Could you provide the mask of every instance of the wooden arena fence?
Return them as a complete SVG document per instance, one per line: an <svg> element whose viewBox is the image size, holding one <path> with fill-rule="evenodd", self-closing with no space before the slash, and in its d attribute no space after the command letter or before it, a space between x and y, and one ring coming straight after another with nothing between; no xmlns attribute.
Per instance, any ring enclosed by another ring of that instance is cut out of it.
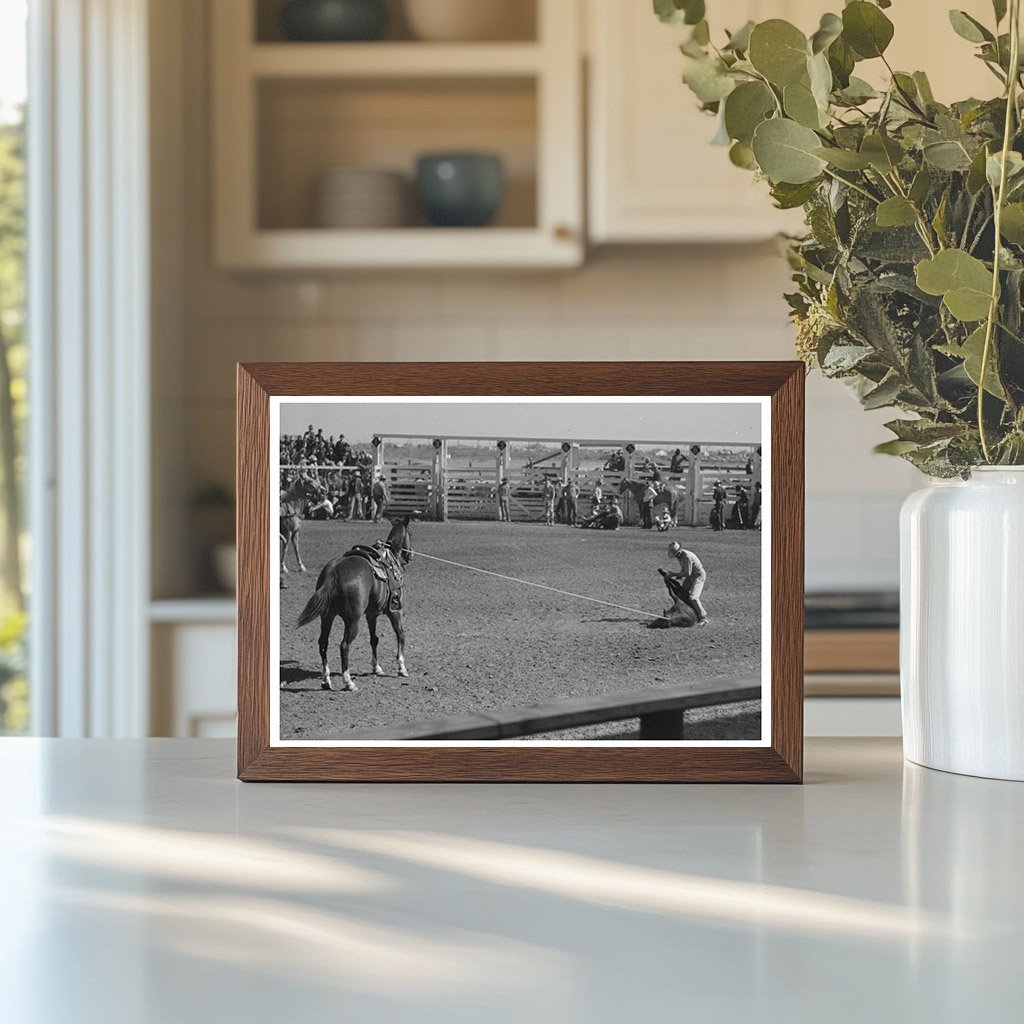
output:
<svg viewBox="0 0 1024 1024"><path fill-rule="evenodd" d="M716 442L641 442L646 448L681 449L686 463L681 472L673 472L667 459L658 460L638 450L636 442L604 439L570 442L557 439L491 438L376 434L374 440L373 474L383 474L390 493L389 511L401 514L418 514L441 521L498 519L497 487L502 477L508 477L511 485L510 511L514 522L541 522L544 517L544 478L552 479L560 489L573 480L580 489L579 512L581 518L591 512L595 486L599 483L605 497L618 493L622 479L646 480L657 465L664 485L676 492L679 523L693 526L706 524L713 506L713 488L720 481L732 497L738 484L752 491L761 478L761 446ZM366 471L364 466L281 466L282 476L299 472L313 473L326 486L339 485L347 474ZM463 466L452 465L451 448L469 442L494 453ZM550 453L515 466L512 453L519 444L550 446ZM397 442L421 442L432 451L432 458L401 458ZM629 492L620 498L627 525L639 522L640 508ZM603 461L586 453L623 452L625 469L608 469Z"/></svg>
<svg viewBox="0 0 1024 1024"><path fill-rule="evenodd" d="M573 699L545 705L398 725L379 729L348 732L343 738L353 740L484 740L509 739L619 721L639 720L639 739L677 740L686 738L686 713L694 709L722 706L761 699L761 685L757 680L739 679L682 684L674 687L660 687L615 694Z"/></svg>
<svg viewBox="0 0 1024 1024"><path fill-rule="evenodd" d="M591 511L595 485L600 483L605 497L618 493L622 479L646 480L656 465L666 486L676 491L680 524L706 525L713 503L712 492L718 480L733 494L738 483L751 491L761 479L761 446L716 442L641 442L647 448L680 449L686 461L681 472L672 472L667 459L656 460L640 451L636 442L601 439L570 442L559 439L389 435L384 433L375 435L375 468L388 481L392 510L403 514L417 512L441 521L462 519L481 520L498 518L497 488L502 476L510 479L512 520L537 523L544 519L543 484L547 476L560 488L574 480L580 489L579 510L581 517ZM464 466L452 465L451 448L468 442L491 448L493 455ZM401 458L396 442L429 444L434 455L429 460ZM521 465L513 464L516 445L549 446L552 452ZM636 524L641 516L636 501L628 493L621 498L626 524ZM625 465L623 469L605 469L608 454L622 450ZM584 453L604 452L604 459L587 458Z"/></svg>

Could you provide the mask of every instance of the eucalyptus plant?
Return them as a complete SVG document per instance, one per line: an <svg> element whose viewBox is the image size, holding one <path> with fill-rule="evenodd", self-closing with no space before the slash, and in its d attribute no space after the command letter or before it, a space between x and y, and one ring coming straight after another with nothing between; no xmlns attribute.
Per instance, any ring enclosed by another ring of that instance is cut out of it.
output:
<svg viewBox="0 0 1024 1024"><path fill-rule="evenodd" d="M655 13L665 22L690 26L683 79L707 112L718 118L717 142L728 145L731 161L767 180L779 208L803 207L808 233L785 241L796 290L787 297L797 330L797 350L807 365L850 385L866 409L894 407L909 415L886 424L896 437L877 450L905 458L932 477L966 476L978 464L1024 464L1024 143L1020 115L1020 0L993 0L992 22L986 25L960 10L948 12L952 29L968 43L993 76L996 96L944 104L936 100L924 72L894 70L885 56L895 30L885 11L891 0L851 0L839 14L825 13L810 37L784 19L750 22L713 43L703 0L654 0ZM879 61L889 86L878 90L856 75L859 64Z"/></svg>

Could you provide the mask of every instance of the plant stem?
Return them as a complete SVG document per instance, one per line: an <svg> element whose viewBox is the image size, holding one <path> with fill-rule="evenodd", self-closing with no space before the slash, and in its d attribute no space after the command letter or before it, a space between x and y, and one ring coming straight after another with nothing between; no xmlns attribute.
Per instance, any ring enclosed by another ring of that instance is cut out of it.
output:
<svg viewBox="0 0 1024 1024"><path fill-rule="evenodd" d="M855 183L848 180L836 174L826 167L823 172L834 180L850 188L864 196L877 206L880 200L865 189Z"/></svg>
<svg viewBox="0 0 1024 1024"><path fill-rule="evenodd" d="M1005 121L1001 155L1001 164L998 188L995 198L994 221L994 249L991 294L979 375L978 396L978 416L979 434L984 458L989 464L992 460L991 451L984 421L984 403L986 376L991 355L993 335L998 315L1001 263L1001 229L1003 208L1006 196L1007 167L1016 116L1016 92L1018 84L1019 58L1019 30L1020 0L1010 0L1009 20L1010 50L1010 70L1007 85Z"/></svg>
<svg viewBox="0 0 1024 1024"><path fill-rule="evenodd" d="M912 208L917 222L917 232L928 250L930 255L935 257L936 251L932 243L931 229L923 215L916 205L911 201L898 176L898 172L894 168L890 176L882 175L883 180L887 181L900 197L906 200ZM941 240L936 236L935 242L942 249Z"/></svg>

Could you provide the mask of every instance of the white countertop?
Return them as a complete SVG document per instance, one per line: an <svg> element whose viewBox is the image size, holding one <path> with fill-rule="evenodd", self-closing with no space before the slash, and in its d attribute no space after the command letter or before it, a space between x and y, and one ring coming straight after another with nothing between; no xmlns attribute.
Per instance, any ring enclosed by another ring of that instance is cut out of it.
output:
<svg viewBox="0 0 1024 1024"><path fill-rule="evenodd" d="M1024 1015L1024 785L952 776L902 764L898 740L810 740L805 787L244 785L234 782L233 744L221 741L64 741L0 740L0 994L8 1024L144 1024L224 1022L531 1022L920 1022L929 1024L1019 1021Z"/></svg>

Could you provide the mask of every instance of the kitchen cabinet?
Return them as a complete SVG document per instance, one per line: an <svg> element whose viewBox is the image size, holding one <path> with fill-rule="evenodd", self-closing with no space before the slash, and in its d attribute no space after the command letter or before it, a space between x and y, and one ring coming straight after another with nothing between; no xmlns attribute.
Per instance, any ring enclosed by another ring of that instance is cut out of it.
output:
<svg viewBox="0 0 1024 1024"><path fill-rule="evenodd" d="M800 229L800 213L774 210L765 184L754 182L750 173L730 164L727 148L710 145L717 127L714 119L701 112L681 79L684 62L677 46L688 37L689 27L664 25L653 15L650 4L615 0L589 0L588 96L589 232L593 243L662 242L729 242L767 239L780 232ZM723 5L708 4L713 32L719 35L724 27L738 28L748 20L779 16L805 23L798 8L821 9L820 1L744 0Z"/></svg>
<svg viewBox="0 0 1024 1024"><path fill-rule="evenodd" d="M372 42L292 42L280 37L277 0L219 0L211 6L213 109L212 115L214 251L217 265L231 270L368 267L534 267L578 265L583 257L582 71L578 4L564 0L535 0L536 28L531 39L481 42L425 42L412 39L399 23L394 37ZM454 150L495 152L504 162L506 194L494 224L486 227L431 227L418 212L410 194L403 226L345 228L325 227L317 217L314 196L325 175L339 168L399 172L410 184L418 154Z"/></svg>
<svg viewBox="0 0 1024 1024"><path fill-rule="evenodd" d="M776 211L768 196L766 185L730 163L726 148L709 145L716 128L715 120L701 113L681 78L684 62L677 48L690 29L660 23L645 0L588 0L588 194L589 233L592 243L697 243L751 241L803 228L800 211ZM954 34L945 9L924 0L901 0L886 11L897 31L888 56L894 67L928 71L937 98L944 101L995 94L998 84L973 56L971 45ZM727 28L736 29L751 19L786 18L810 35L824 10L838 10L844 5L820 0L708 0L708 16L715 39ZM969 0L960 6L986 23L993 21L989 0ZM858 74L877 83L888 74L879 60L858 65Z"/></svg>

